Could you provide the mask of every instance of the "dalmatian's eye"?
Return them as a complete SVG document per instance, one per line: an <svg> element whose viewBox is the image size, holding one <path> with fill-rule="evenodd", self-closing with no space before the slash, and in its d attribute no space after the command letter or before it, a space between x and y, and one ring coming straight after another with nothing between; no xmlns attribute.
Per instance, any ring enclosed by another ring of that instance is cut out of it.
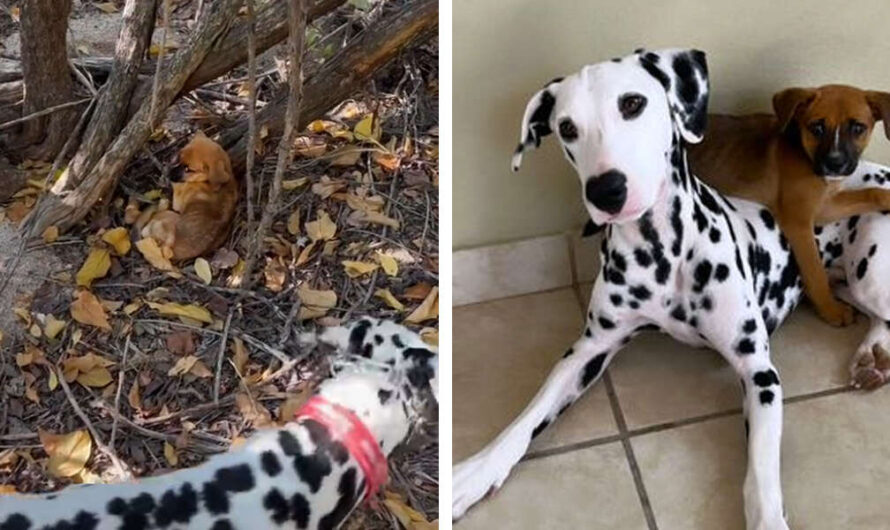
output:
<svg viewBox="0 0 890 530"><path fill-rule="evenodd" d="M811 122L807 127L811 134L819 139L825 132L825 126L823 121L819 120L820 121Z"/></svg>
<svg viewBox="0 0 890 530"><path fill-rule="evenodd" d="M851 121L850 125L850 129L851 133L855 136L860 136L866 131L867 127L863 123L856 121Z"/></svg>
<svg viewBox="0 0 890 530"><path fill-rule="evenodd" d="M576 127L572 120L567 118L560 121L559 126L559 133L561 137L564 141L570 142L576 140L578 137L578 132Z"/></svg>
<svg viewBox="0 0 890 530"><path fill-rule="evenodd" d="M644 109L647 103L647 99L643 96L639 94L624 94L619 100L619 109L624 119L627 120L632 119L640 115Z"/></svg>

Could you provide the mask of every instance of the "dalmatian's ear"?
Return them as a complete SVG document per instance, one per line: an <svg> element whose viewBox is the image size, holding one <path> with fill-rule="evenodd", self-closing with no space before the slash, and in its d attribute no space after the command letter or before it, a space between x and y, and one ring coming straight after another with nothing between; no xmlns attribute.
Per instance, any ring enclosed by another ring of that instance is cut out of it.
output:
<svg viewBox="0 0 890 530"><path fill-rule="evenodd" d="M520 142L515 151L512 160L512 170L517 172L521 164L525 148L538 148L542 138L553 133L550 124L556 100L556 90L563 79L557 78L550 82L541 90L536 93L528 102L524 115L521 127L521 135Z"/></svg>
<svg viewBox="0 0 890 530"><path fill-rule="evenodd" d="M636 50L642 67L659 81L665 89L673 118L684 140L690 143L699 143L703 138L706 126L709 89L708 71L705 52L693 49L667 49L654 51Z"/></svg>

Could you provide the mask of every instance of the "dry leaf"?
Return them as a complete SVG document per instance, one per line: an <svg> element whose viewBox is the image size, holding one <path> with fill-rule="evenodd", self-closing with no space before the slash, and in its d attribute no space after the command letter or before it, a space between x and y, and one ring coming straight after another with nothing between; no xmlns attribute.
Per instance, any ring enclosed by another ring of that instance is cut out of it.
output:
<svg viewBox="0 0 890 530"><path fill-rule="evenodd" d="M333 166L345 167L357 164L363 151L359 148L353 145L347 145L332 153L330 164Z"/></svg>
<svg viewBox="0 0 890 530"><path fill-rule="evenodd" d="M59 230L57 226L53 225L46 228L42 235L43 240L46 244L50 244L54 242L58 239L59 235Z"/></svg>
<svg viewBox="0 0 890 530"><path fill-rule="evenodd" d="M333 180L328 177L329 176L323 175L318 183L313 184L311 188L312 192L324 199L331 197L335 193L343 189L347 186L346 182L342 180Z"/></svg>
<svg viewBox="0 0 890 530"><path fill-rule="evenodd" d="M401 163L401 158L395 153L388 151L374 151L371 158L388 173L391 173L398 169Z"/></svg>
<svg viewBox="0 0 890 530"><path fill-rule="evenodd" d="M424 300L429 294L432 288L431 284L425 282L421 282L406 289L403 294L404 298L412 300Z"/></svg>
<svg viewBox="0 0 890 530"><path fill-rule="evenodd" d="M287 230L289 234L294 235L298 235L300 232L300 212L298 208L292 212L288 218L287 223Z"/></svg>
<svg viewBox="0 0 890 530"><path fill-rule="evenodd" d="M404 311L405 307L388 289L379 289L374 292L376 297L380 298L386 302L390 307L399 311Z"/></svg>
<svg viewBox="0 0 890 530"><path fill-rule="evenodd" d="M353 131L356 139L364 141L368 140L379 141L382 132L381 120L375 118L374 114L369 114L359 121L355 126Z"/></svg>
<svg viewBox="0 0 890 530"><path fill-rule="evenodd" d="M109 14L118 12L118 8L114 2L103 2L101 3L96 3L92 5L102 11Z"/></svg>
<svg viewBox="0 0 890 530"><path fill-rule="evenodd" d="M0 485L0 495L13 495L17 493L16 487L12 485L8 485L4 484L5 485Z"/></svg>
<svg viewBox="0 0 890 530"><path fill-rule="evenodd" d="M86 290L80 290L75 301L70 305L70 312L74 320L82 324L90 325L110 332L111 328L105 310L100 302L93 294Z"/></svg>
<svg viewBox="0 0 890 530"><path fill-rule="evenodd" d="M406 530L428 530L438 528L438 524L429 522L423 514L415 510L406 504L401 496L391 491L385 491L385 496L384 503L389 511L395 516Z"/></svg>
<svg viewBox="0 0 890 530"><path fill-rule="evenodd" d="M78 430L67 434L57 435L38 429L40 441L49 457L47 464L47 471L52 475L59 478L71 477L83 470L90 456L92 447L92 440L86 430Z"/></svg>
<svg viewBox="0 0 890 530"><path fill-rule="evenodd" d="M427 320L438 318L438 287L433 287L425 300L407 317L405 321L411 323L420 323Z"/></svg>
<svg viewBox="0 0 890 530"><path fill-rule="evenodd" d="M301 392L294 394L289 394L285 400L280 406L278 419L280 424L284 424L293 420L297 412L308 399L311 394L311 390L307 387Z"/></svg>
<svg viewBox="0 0 890 530"><path fill-rule="evenodd" d="M182 375L190 371L199 359L195 355L190 355L178 359L174 366L168 371L167 375L172 377Z"/></svg>
<svg viewBox="0 0 890 530"><path fill-rule="evenodd" d="M379 252L376 255L378 260L386 274L392 277L398 276L398 262L390 255Z"/></svg>
<svg viewBox="0 0 890 530"><path fill-rule="evenodd" d="M163 315L179 316L189 318L201 322L209 324L213 323L212 316L208 310L196 304L189 304L187 305L169 302L163 303L147 302L150 307Z"/></svg>
<svg viewBox="0 0 890 530"><path fill-rule="evenodd" d="M107 273L111 266L110 253L107 249L101 248L93 248L90 252L87 258L76 275L76 283L78 286L89 287L93 280L104 277Z"/></svg>
<svg viewBox="0 0 890 530"><path fill-rule="evenodd" d="M205 259L200 257L195 260L194 265L195 271L197 275L206 285L210 285L212 281L212 273L209 262Z"/></svg>
<svg viewBox="0 0 890 530"><path fill-rule="evenodd" d="M195 336L190 330L180 330L182 331L172 332L165 336L165 344L167 349L175 355L184 356L190 355L196 352Z"/></svg>
<svg viewBox="0 0 890 530"><path fill-rule="evenodd" d="M65 327L67 323L66 321L55 318L52 314L48 314L46 318L44 329L44 333L48 339L54 339Z"/></svg>
<svg viewBox="0 0 890 530"><path fill-rule="evenodd" d="M190 368L189 373L192 375L201 378L209 378L213 377L213 374L203 361L199 360Z"/></svg>
<svg viewBox="0 0 890 530"><path fill-rule="evenodd" d="M136 246L148 262L157 269L164 271L171 271L175 269L167 257L165 257L163 252L154 239L150 238L146 238L137 242Z"/></svg>
<svg viewBox="0 0 890 530"><path fill-rule="evenodd" d="M107 368L100 366L96 366L86 372L81 372L76 378L77 382L86 387L102 388L111 383L113 379Z"/></svg>
<svg viewBox="0 0 890 530"><path fill-rule="evenodd" d="M271 419L271 415L268 410L245 393L237 393L235 399L237 407L245 420L253 424L253 426L258 428L268 426L272 423Z"/></svg>
<svg viewBox="0 0 890 530"><path fill-rule="evenodd" d="M298 316L300 320L316 318L324 315L332 308L336 306L337 300L337 295L334 291L330 290L323 291L319 290L314 290L304 287L299 287L297 291L302 304Z"/></svg>
<svg viewBox="0 0 890 530"><path fill-rule="evenodd" d="M295 264L296 266L300 266L309 260L311 253L314 249L316 245L316 241L313 241L303 249L300 254Z"/></svg>
<svg viewBox="0 0 890 530"><path fill-rule="evenodd" d="M48 390L52 392L56 389L59 383L58 377L55 370L51 369L49 370L48 385Z"/></svg>
<svg viewBox="0 0 890 530"><path fill-rule="evenodd" d="M131 250L131 243L127 229L123 227L118 227L105 232L102 236L102 240L111 245L114 249L116 254L120 256L125 256Z"/></svg>
<svg viewBox="0 0 890 530"><path fill-rule="evenodd" d="M348 220L351 225L360 225L364 223L370 223L384 225L388 226L397 230L400 228L400 222L379 212L355 211L349 215Z"/></svg>
<svg viewBox="0 0 890 530"><path fill-rule="evenodd" d="M236 337L233 343L233 350L232 361L238 374L242 376L245 375L245 370L249 360L249 356L242 340Z"/></svg>
<svg viewBox="0 0 890 530"><path fill-rule="evenodd" d="M177 453L175 447L171 444L165 440L163 450L165 459L171 467L176 467L179 461Z"/></svg>
<svg viewBox="0 0 890 530"><path fill-rule="evenodd" d="M289 191L297 189L307 184L309 180L308 177L301 177L296 179L283 180L281 184L283 190Z"/></svg>
<svg viewBox="0 0 890 530"><path fill-rule="evenodd" d="M348 277L352 278L356 278L363 275L368 274L378 269L379 265L372 263L356 261L345 260L341 262Z"/></svg>
<svg viewBox="0 0 890 530"><path fill-rule="evenodd" d="M316 158L324 155L327 149L328 140L324 137L312 136L299 136L295 139L294 144L295 154L308 158Z"/></svg>
<svg viewBox="0 0 890 530"><path fill-rule="evenodd" d="M307 234L314 241L333 239L336 234L337 226L330 218L326 211L320 211L316 220L311 222L306 223L305 227Z"/></svg>
<svg viewBox="0 0 890 530"><path fill-rule="evenodd" d="M265 285L271 292L280 292L283 288L287 275L287 268L279 262L278 259L268 259L264 271Z"/></svg>
<svg viewBox="0 0 890 530"><path fill-rule="evenodd" d="M128 394L128 402L131 408L135 410L141 410L142 406L141 395L138 379L133 381L133 383Z"/></svg>

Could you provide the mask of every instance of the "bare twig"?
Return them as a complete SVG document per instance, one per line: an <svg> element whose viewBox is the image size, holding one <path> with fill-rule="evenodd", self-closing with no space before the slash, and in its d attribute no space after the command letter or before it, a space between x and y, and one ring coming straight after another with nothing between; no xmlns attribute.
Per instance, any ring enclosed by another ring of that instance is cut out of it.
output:
<svg viewBox="0 0 890 530"><path fill-rule="evenodd" d="M264 247L264 238L270 227L278 207L278 202L284 173L293 158L294 137L299 118L302 95L302 61L307 13L305 0L291 0L288 5L289 46L287 51L291 61L288 70L288 100L283 133L279 145L277 163L273 180L253 245L246 261L243 275L244 287L248 290L253 284L253 272L256 262ZM255 144L249 147L248 152L254 150Z"/></svg>
<svg viewBox="0 0 890 530"><path fill-rule="evenodd" d="M120 411L120 399L125 376L126 365L131 342L131 335L127 334L126 341L120 367L114 405L115 411ZM118 422L116 415L113 420L109 444L112 447L114 447Z"/></svg>
<svg viewBox="0 0 890 530"><path fill-rule="evenodd" d="M213 388L213 399L214 403L219 403L219 396L221 373L223 361L225 354L227 342L234 310L230 309L227 316L222 336L220 340L220 347L216 362L215 378Z"/></svg>
<svg viewBox="0 0 890 530"><path fill-rule="evenodd" d="M163 24L161 40L152 87L151 105L149 114L152 128L156 125L157 115L156 116L157 106L157 97L160 80L162 63L164 58L167 38L167 33L169 28L170 0L163 0Z"/></svg>
<svg viewBox="0 0 890 530"><path fill-rule="evenodd" d="M255 11L254 0L245 0L248 17L248 125L248 148L246 159L245 179L246 185L247 233L251 234L255 219L253 202L254 196L253 170L255 161L256 141L256 58Z"/></svg>
<svg viewBox="0 0 890 530"><path fill-rule="evenodd" d="M83 104L92 100L93 98L89 97L53 106L22 117L0 124L0 130L4 130L12 127L20 123L26 122L47 115L76 106Z"/></svg>

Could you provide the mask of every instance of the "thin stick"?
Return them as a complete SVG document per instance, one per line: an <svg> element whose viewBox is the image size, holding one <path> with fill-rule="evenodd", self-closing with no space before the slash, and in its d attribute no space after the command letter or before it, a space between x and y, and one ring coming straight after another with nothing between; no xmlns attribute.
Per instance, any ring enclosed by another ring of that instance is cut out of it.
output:
<svg viewBox="0 0 890 530"><path fill-rule="evenodd" d="M215 376L213 390L213 402L218 405L219 402L219 396L221 373L222 366L226 348L229 331L234 310L230 309L227 316L223 333L220 343L220 347L216 362Z"/></svg>
<svg viewBox="0 0 890 530"><path fill-rule="evenodd" d="M299 117L302 95L302 61L307 13L305 0L291 0L288 4L289 43L288 52L291 62L288 72L288 100L283 133L278 148L278 157L272 184L259 226L243 272L243 288L248 289L253 285L252 275L257 259L264 247L264 238L270 227L277 209L284 172L293 159L294 138ZM248 148L253 149L255 145Z"/></svg>
<svg viewBox="0 0 890 530"><path fill-rule="evenodd" d="M28 115L0 124L0 130L4 130L12 127L18 124L69 108L83 104L92 100L92 96L74 101L68 102L44 109Z"/></svg>
<svg viewBox="0 0 890 530"><path fill-rule="evenodd" d="M159 51L152 88L152 96L149 117L152 129L155 127L157 118L156 114L157 94L159 89L160 75L166 47L167 33L169 26L170 0L164 0L162 37L161 38L161 44Z"/></svg>
<svg viewBox="0 0 890 530"><path fill-rule="evenodd" d="M255 219L253 201L254 192L253 171L255 161L256 139L256 62L255 10L254 0L245 0L248 16L248 139L248 149L246 157L246 167L245 171L247 203L247 233L252 233L252 229Z"/></svg>
<svg viewBox="0 0 890 530"><path fill-rule="evenodd" d="M128 354L130 348L131 336L128 334L126 338L125 346L120 366L117 389L114 403L115 411L120 411L120 399L125 376L125 372ZM114 447L118 422L116 415L113 420L109 444L112 447Z"/></svg>

